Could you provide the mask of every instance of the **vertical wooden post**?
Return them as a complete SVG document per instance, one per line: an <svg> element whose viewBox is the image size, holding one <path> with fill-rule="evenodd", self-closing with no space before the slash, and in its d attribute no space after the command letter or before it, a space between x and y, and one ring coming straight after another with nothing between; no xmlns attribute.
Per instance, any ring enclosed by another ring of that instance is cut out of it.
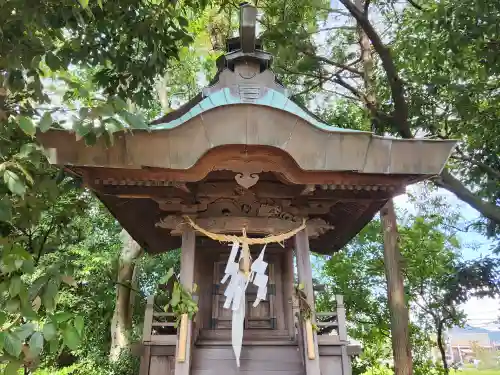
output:
<svg viewBox="0 0 500 375"><path fill-rule="evenodd" d="M290 338L295 339L295 325L294 321L293 300L294 274L293 253L293 249L289 247L285 247L285 253L283 257L283 277L284 303L286 326L288 330Z"/></svg>
<svg viewBox="0 0 500 375"><path fill-rule="evenodd" d="M144 319L143 336L143 342L147 342L151 341L151 334L153 317L154 307L154 295L152 295L147 297L147 301Z"/></svg>
<svg viewBox="0 0 500 375"><path fill-rule="evenodd" d="M181 257L181 266L180 281L186 290L191 292L194 280L195 240L195 231L190 227L184 229L182 236ZM187 323L185 340L180 334L178 335L176 351L176 357L185 360L181 361L176 360L175 365L175 375L189 375L191 359L192 333L192 321L189 320Z"/></svg>
<svg viewBox="0 0 500 375"><path fill-rule="evenodd" d="M346 319L345 306L344 308L343 300L343 296L341 295L336 295L337 311L337 317L338 329L339 339L342 341L347 341Z"/></svg>
<svg viewBox="0 0 500 375"><path fill-rule="evenodd" d="M304 292L307 298L309 304L314 310L314 297L313 290L312 269L310 259L309 239L307 233L307 228L298 233L294 236L297 261L298 282L304 285ZM306 355L305 364L306 375L320 375L319 356L317 337L316 332L313 332L313 346L315 355L314 359L309 359ZM307 352L307 335L304 334L304 348ZM312 322L313 324L315 321L313 313ZM305 324L303 332L306 333ZM300 320L300 324L304 324L304 322Z"/></svg>
<svg viewBox="0 0 500 375"><path fill-rule="evenodd" d="M401 267L401 255L398 243L398 234L395 210L392 199L381 209L381 214L384 242L384 260L386 277L388 289L388 302L391 320L392 345L394 358L395 371L395 375L412 375L412 356L409 338L409 313L405 298L404 285Z"/></svg>
<svg viewBox="0 0 500 375"><path fill-rule="evenodd" d="M341 349L342 367L343 371L343 375L350 375L352 372L352 370L349 356L347 354L347 340L346 317L345 308L343 302L343 295L336 295L337 309L337 314L338 332L339 338L342 344Z"/></svg>

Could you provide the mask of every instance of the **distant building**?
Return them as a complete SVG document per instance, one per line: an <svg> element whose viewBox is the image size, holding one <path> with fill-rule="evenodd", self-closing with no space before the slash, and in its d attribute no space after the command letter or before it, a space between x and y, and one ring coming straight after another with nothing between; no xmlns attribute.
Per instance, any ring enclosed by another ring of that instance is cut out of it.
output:
<svg viewBox="0 0 500 375"><path fill-rule="evenodd" d="M471 327L461 328L455 327L448 331L445 338L446 357L448 364L457 363L466 363L474 360L475 356L473 348L477 346L487 350L493 350L500 349L500 342L493 341L490 333L486 330L478 329ZM432 349L432 355L435 361L441 361L441 357L438 347Z"/></svg>

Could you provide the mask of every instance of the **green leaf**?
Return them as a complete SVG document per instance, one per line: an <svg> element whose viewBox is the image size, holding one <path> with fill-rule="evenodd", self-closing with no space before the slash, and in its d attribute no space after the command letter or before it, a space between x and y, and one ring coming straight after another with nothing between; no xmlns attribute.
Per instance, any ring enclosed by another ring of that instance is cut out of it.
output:
<svg viewBox="0 0 500 375"><path fill-rule="evenodd" d="M180 289L177 284L176 284L173 290L172 297L170 301L170 305L175 308L180 301Z"/></svg>
<svg viewBox="0 0 500 375"><path fill-rule="evenodd" d="M123 130L124 128L123 124L118 121L118 120L114 118L110 118L105 121L105 126L106 130L110 135L116 132Z"/></svg>
<svg viewBox="0 0 500 375"><path fill-rule="evenodd" d="M46 293L44 293L41 298L42 299L42 303L47 311L53 311L55 307L55 297L50 295Z"/></svg>
<svg viewBox="0 0 500 375"><path fill-rule="evenodd" d="M32 308L34 311L38 311L41 306L41 298L38 296L36 296L32 303Z"/></svg>
<svg viewBox="0 0 500 375"><path fill-rule="evenodd" d="M32 323L26 323L14 330L14 334L22 341L26 340L35 330L35 325Z"/></svg>
<svg viewBox="0 0 500 375"><path fill-rule="evenodd" d="M30 352L35 358L39 355L42 350L44 341L42 334L40 332L36 332L30 337L29 344Z"/></svg>
<svg viewBox="0 0 500 375"><path fill-rule="evenodd" d="M10 281L9 289L9 293L11 296L12 297L16 297L19 293L21 289L22 285L22 282L20 276L19 276L15 275L17 276L12 277Z"/></svg>
<svg viewBox="0 0 500 375"><path fill-rule="evenodd" d="M84 122L80 120L78 120L73 123L73 129L77 135L81 138L82 138L89 134L92 130L92 125L88 123L86 124L82 123Z"/></svg>
<svg viewBox="0 0 500 375"><path fill-rule="evenodd" d="M4 370L4 375L17 375L19 370L21 366L21 362L17 361L10 361L7 365Z"/></svg>
<svg viewBox="0 0 500 375"><path fill-rule="evenodd" d="M74 320L74 325L80 336L82 336L84 327L84 321L83 317L79 316L76 316Z"/></svg>
<svg viewBox="0 0 500 375"><path fill-rule="evenodd" d="M8 300L5 306L5 308L8 312L13 313L15 313L19 311L20 307L20 303L19 299L15 298L13 299Z"/></svg>
<svg viewBox="0 0 500 375"><path fill-rule="evenodd" d="M63 334L64 344L67 346L72 350L77 350L80 344L80 337L77 330L76 329L73 325L68 325L64 331L63 330Z"/></svg>
<svg viewBox="0 0 500 375"><path fill-rule="evenodd" d="M183 27L188 27L189 23L187 19L181 16L177 19L178 21L180 26Z"/></svg>
<svg viewBox="0 0 500 375"><path fill-rule="evenodd" d="M71 286L77 286L77 284L75 280L72 276L67 275L63 275L61 278L62 281L67 284Z"/></svg>
<svg viewBox="0 0 500 375"><path fill-rule="evenodd" d="M84 9L88 7L89 0L79 0L79 2Z"/></svg>
<svg viewBox="0 0 500 375"><path fill-rule="evenodd" d="M172 268L170 268L167 273L160 281L161 284L165 284L168 283L168 282L172 276L174 272L174 269Z"/></svg>
<svg viewBox="0 0 500 375"><path fill-rule="evenodd" d="M58 282L54 279L52 277L47 283L45 287L44 295L45 295L49 296L53 298L57 295L59 288Z"/></svg>
<svg viewBox="0 0 500 375"><path fill-rule="evenodd" d="M29 290L29 298L32 299L39 295L40 292L47 282L47 276L45 275L36 279L32 284Z"/></svg>
<svg viewBox="0 0 500 375"><path fill-rule="evenodd" d="M146 122L139 116L135 114L127 112L123 111L125 112L122 112L122 116L125 120L132 128L137 129L148 129L148 126Z"/></svg>
<svg viewBox="0 0 500 375"><path fill-rule="evenodd" d="M10 170L6 170L4 173L4 181L7 186L11 192L17 195L22 196L26 193L26 185L16 173Z"/></svg>
<svg viewBox="0 0 500 375"><path fill-rule="evenodd" d="M18 154L19 157L23 158L27 158L34 152L38 149L38 146L36 144L32 143L28 143L22 145Z"/></svg>
<svg viewBox="0 0 500 375"><path fill-rule="evenodd" d="M4 350L9 354L15 357L19 356L22 350L22 342L18 336L12 333L8 332L6 332L4 338Z"/></svg>
<svg viewBox="0 0 500 375"><path fill-rule="evenodd" d="M55 338L57 333L56 328L54 324L49 322L49 323L44 324L42 332L43 332L43 335L46 341L50 341L54 339Z"/></svg>
<svg viewBox="0 0 500 375"><path fill-rule="evenodd" d="M21 305L21 311L23 318L25 318L26 321L35 321L39 318L35 311L29 306L25 305Z"/></svg>
<svg viewBox="0 0 500 375"><path fill-rule="evenodd" d="M59 340L53 339L55 340L51 340L49 344L49 352L53 354L57 353L57 352L59 348Z"/></svg>
<svg viewBox="0 0 500 375"><path fill-rule="evenodd" d="M12 203L8 196L4 196L0 201L0 222L7 222L11 220L12 218Z"/></svg>
<svg viewBox="0 0 500 375"><path fill-rule="evenodd" d="M25 116L19 116L18 119L18 123L19 127L23 130L23 132L30 136L32 136L36 133L36 129L35 125L32 120L32 119Z"/></svg>
<svg viewBox="0 0 500 375"><path fill-rule="evenodd" d="M127 109L128 105L127 104L122 98L118 97L115 97L111 99L112 104L117 112L123 111Z"/></svg>
<svg viewBox="0 0 500 375"><path fill-rule="evenodd" d="M48 67L53 71L55 71L61 68L62 66L62 61L52 52L48 52L45 56L45 61Z"/></svg>
<svg viewBox="0 0 500 375"><path fill-rule="evenodd" d="M5 323L7 319L7 315L4 311L0 311L0 328Z"/></svg>
<svg viewBox="0 0 500 375"><path fill-rule="evenodd" d="M59 312L54 315L54 320L58 323L62 323L67 321L73 318L73 314L66 312Z"/></svg>
<svg viewBox="0 0 500 375"><path fill-rule="evenodd" d="M53 122L51 114L49 112L45 112L42 117L39 123L39 125L40 131L45 132L49 130L52 125Z"/></svg>

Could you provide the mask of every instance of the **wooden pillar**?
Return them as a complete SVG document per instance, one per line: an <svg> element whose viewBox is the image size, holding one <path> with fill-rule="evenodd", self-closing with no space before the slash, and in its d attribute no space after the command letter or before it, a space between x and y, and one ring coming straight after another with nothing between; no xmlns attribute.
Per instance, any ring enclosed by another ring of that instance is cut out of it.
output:
<svg viewBox="0 0 500 375"><path fill-rule="evenodd" d="M152 295L147 297L147 301L144 319L143 334L143 342L150 342L151 340L151 334L153 318L154 306L154 295Z"/></svg>
<svg viewBox="0 0 500 375"><path fill-rule="evenodd" d="M384 259L385 269L388 291L388 302L391 320L392 346L394 358L395 371L395 375L412 375L412 356L409 338L409 316L408 309L405 298L404 285L401 267L401 255L398 243L398 233L395 210L392 199L381 209L381 214L384 242Z"/></svg>
<svg viewBox="0 0 500 375"><path fill-rule="evenodd" d="M182 236L181 257L181 263L180 282L187 291L191 292L194 280L195 250L195 231L190 227L184 229ZM188 320L186 327L185 325L186 335L185 342L182 342L183 338L180 334L178 335L176 351L175 375L189 375L191 359L192 335L192 321ZM178 360L180 352L185 347L185 358L182 362ZM183 327L179 327L179 332L184 330Z"/></svg>
<svg viewBox="0 0 500 375"><path fill-rule="evenodd" d="M347 344L348 346L347 337L346 318L346 314L342 295L336 295L337 313L338 333L340 341L344 344L341 347L342 368L343 372L342 375L351 375L352 371L351 366L350 359L347 353Z"/></svg>
<svg viewBox="0 0 500 375"><path fill-rule="evenodd" d="M294 235L297 261L298 282L304 285L304 292L306 295L307 301L314 311L314 297L313 290L312 269L310 259L309 239L307 233L307 228ZM312 332L313 343L313 347L315 355L314 359L309 359L308 355L305 355L305 365L306 375L320 375L319 357L318 344L316 332ZM304 339L304 351L308 352L307 328L303 321L299 322L304 325ZM313 324L315 321L313 313L312 322Z"/></svg>
<svg viewBox="0 0 500 375"><path fill-rule="evenodd" d="M289 333L290 338L295 339L295 324L293 306L294 271L293 254L293 250L290 246L285 248L285 253L283 257L283 275L284 304L286 324L286 327Z"/></svg>

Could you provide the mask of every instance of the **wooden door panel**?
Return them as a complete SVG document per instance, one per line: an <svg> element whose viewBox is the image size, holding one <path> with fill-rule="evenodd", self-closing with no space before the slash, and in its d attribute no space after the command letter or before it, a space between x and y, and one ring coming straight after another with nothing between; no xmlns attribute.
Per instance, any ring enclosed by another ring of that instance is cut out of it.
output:
<svg viewBox="0 0 500 375"><path fill-rule="evenodd" d="M256 298L258 288L250 282L247 288L246 293L247 308L245 319L245 329L276 329L275 324L274 299L273 291L274 289L274 267L270 262L267 272L269 278L268 285L268 299L260 302L257 307L252 307ZM231 310L223 308L225 298L224 293L227 287L228 283L220 284L221 279L223 278L226 265L225 261L215 262L214 269L213 292L213 309L212 314L213 322L212 327L216 329L227 329L231 328L231 320L232 314Z"/></svg>

